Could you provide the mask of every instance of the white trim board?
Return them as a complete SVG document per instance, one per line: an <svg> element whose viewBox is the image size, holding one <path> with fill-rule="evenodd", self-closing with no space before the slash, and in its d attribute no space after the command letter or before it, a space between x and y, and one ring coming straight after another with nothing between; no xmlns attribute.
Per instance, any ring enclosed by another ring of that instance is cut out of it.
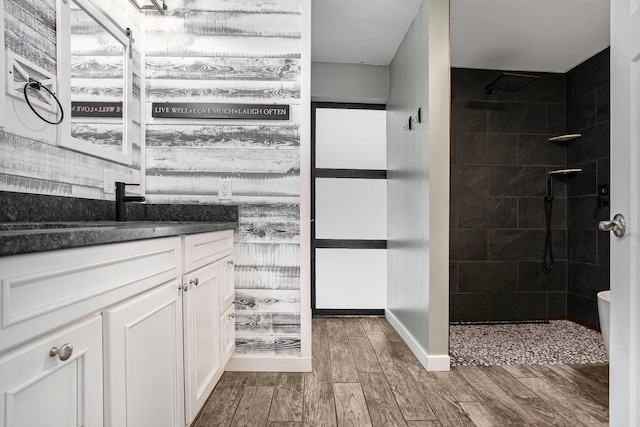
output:
<svg viewBox="0 0 640 427"><path fill-rule="evenodd" d="M301 58L302 62L301 89L300 145L300 280L300 313L301 353L299 362L311 371L312 343L311 280L311 202L311 141L311 7L311 0L302 0L302 45Z"/></svg>
<svg viewBox="0 0 640 427"><path fill-rule="evenodd" d="M312 368L312 361L311 357L257 357L253 355L233 355L227 363L224 370L229 371L258 372L311 372Z"/></svg>
<svg viewBox="0 0 640 427"><path fill-rule="evenodd" d="M403 339L416 357L421 365L428 371L450 371L450 356L446 355L434 355L430 356L427 352L389 309L385 309L385 317L387 320Z"/></svg>

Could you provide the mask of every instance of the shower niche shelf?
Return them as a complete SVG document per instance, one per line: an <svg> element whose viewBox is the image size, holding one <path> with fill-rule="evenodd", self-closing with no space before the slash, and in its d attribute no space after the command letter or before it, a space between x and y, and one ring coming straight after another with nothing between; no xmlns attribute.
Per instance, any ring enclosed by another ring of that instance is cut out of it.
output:
<svg viewBox="0 0 640 427"><path fill-rule="evenodd" d="M555 142L560 143L569 142L573 140L582 136L581 134L564 134L566 135L562 135L554 137L548 139L549 142Z"/></svg>

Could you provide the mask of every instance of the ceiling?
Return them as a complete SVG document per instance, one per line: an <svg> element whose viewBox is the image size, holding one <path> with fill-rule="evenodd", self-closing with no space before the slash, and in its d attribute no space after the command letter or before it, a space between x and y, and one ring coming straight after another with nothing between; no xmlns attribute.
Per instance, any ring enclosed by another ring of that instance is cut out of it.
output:
<svg viewBox="0 0 640 427"><path fill-rule="evenodd" d="M549 72L565 72L609 46L609 0L451 0L451 67Z"/></svg>
<svg viewBox="0 0 640 427"><path fill-rule="evenodd" d="M312 5L312 61L317 62L352 63L360 63L378 65L386 65L390 63L414 18L422 0L313 0Z"/></svg>
<svg viewBox="0 0 640 427"><path fill-rule="evenodd" d="M609 45L609 0L451 0L451 63L452 67L534 71L543 72L565 72L597 53ZM422 0L314 0L312 4L312 61L319 62L358 63L381 65L389 64L416 14Z"/></svg>

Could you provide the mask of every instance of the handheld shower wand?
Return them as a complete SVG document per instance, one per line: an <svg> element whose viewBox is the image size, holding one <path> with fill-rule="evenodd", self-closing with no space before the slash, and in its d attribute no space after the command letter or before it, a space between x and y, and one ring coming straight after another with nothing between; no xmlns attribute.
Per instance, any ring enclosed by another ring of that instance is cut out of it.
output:
<svg viewBox="0 0 640 427"><path fill-rule="evenodd" d="M547 178L547 195L544 196L545 222L546 227L544 253L542 263L542 269L545 274L549 274L552 270L554 265L553 249L552 244L551 222L552 218L553 202L555 195L554 180L562 176L572 176L582 171L582 169L564 169L560 170L550 171Z"/></svg>

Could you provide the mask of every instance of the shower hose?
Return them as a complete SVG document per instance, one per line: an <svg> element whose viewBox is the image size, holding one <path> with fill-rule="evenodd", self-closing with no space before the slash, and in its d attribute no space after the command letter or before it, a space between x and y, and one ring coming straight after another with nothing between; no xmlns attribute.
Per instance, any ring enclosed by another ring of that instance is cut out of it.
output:
<svg viewBox="0 0 640 427"><path fill-rule="evenodd" d="M553 196L545 196L544 198L546 230L544 252L543 257L542 268L544 273L548 274L552 271L554 263L553 254L552 241L551 228L551 224L553 201Z"/></svg>

